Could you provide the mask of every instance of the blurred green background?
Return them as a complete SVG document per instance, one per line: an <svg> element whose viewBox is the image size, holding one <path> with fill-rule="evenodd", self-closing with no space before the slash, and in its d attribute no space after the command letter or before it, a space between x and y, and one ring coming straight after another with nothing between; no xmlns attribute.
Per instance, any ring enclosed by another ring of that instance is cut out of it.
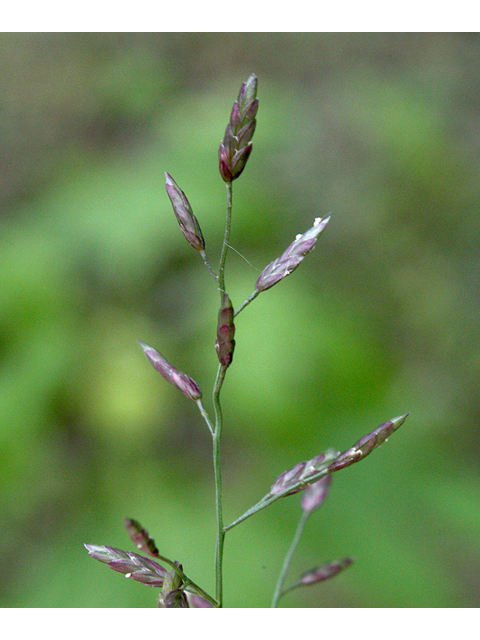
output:
<svg viewBox="0 0 480 640"><path fill-rule="evenodd" d="M253 153L243 175L235 182L232 246L249 260L230 252L226 282L235 306L251 293L259 271L319 216L333 215L314 252L291 277L263 294L237 318L237 351L223 391L225 430L223 455L226 521L230 522L263 496L278 473L332 446L342 450L389 418L411 411L405 426L367 460L335 476L329 501L310 518L289 579L322 562L352 554L357 563L335 580L287 595L283 607L477 607L480 599L480 350L479 346L480 42L479 34L243 33L5 33L0 35L0 358L1 602L3 607L154 607L157 592L123 577L88 557L83 542L134 549L123 529L123 516L136 517L147 527L163 554L180 560L192 578L213 592L214 514L210 436L195 407L151 368L135 340L144 339L201 384L208 410L217 361L213 347L219 294L198 255L182 238L165 192L163 171L168 171L185 191L200 222L212 262L217 262L223 233L225 189L217 169L217 149L241 83L253 72L258 75L260 105ZM295 495L258 514L228 534L226 544L226 607L268 607L280 565L301 512Z"/></svg>

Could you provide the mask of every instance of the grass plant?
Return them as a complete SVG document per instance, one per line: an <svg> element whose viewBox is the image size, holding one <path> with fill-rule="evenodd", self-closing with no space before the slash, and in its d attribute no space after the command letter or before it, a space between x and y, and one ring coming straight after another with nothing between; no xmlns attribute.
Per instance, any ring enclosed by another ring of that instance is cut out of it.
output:
<svg viewBox="0 0 480 640"><path fill-rule="evenodd" d="M166 190L182 233L191 247L199 253L219 294L218 316L215 349L218 360L217 374L212 386L212 411L206 411L203 402L203 393L195 380L178 369L154 348L141 341L139 343L151 365L190 400L195 402L212 438L213 468L215 487L216 538L214 561L215 593L211 595L190 579L180 562L163 556L145 528L133 518L125 518L125 528L136 549L135 553L104 545L84 544L90 556L132 579L159 590L157 602L159 608L224 607L223 578L224 543L227 533L250 517L282 498L301 492L301 517L275 584L271 606L276 607L283 596L294 589L310 586L334 577L354 562L350 557L333 560L310 569L289 585L285 586L293 556L296 551L309 516L323 504L329 494L333 474L361 460L386 441L389 436L404 423L408 414L399 416L385 422L342 452L332 449L320 453L307 461L299 462L276 478L263 498L232 522L225 524L223 510L221 446L224 426L221 393L235 350L235 323L239 315L258 295L274 286L294 271L314 248L320 235L328 225L331 217L316 217L311 227L297 236L285 250L262 270L249 297L235 308L229 296L226 275L226 266L232 223L234 181L240 177L251 154L259 102L257 96L258 78L253 74L242 84L218 151L220 175L226 186L226 209L224 234L218 267L214 268L207 255L206 244L200 225L185 194L170 174L166 173Z"/></svg>

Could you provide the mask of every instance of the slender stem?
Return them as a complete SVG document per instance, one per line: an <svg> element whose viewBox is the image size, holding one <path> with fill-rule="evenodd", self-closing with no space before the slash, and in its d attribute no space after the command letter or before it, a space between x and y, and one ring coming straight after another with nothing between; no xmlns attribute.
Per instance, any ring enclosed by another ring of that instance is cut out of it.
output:
<svg viewBox="0 0 480 640"><path fill-rule="evenodd" d="M220 393L224 380L227 367L220 365L218 369L213 391L213 403L215 415L215 423L212 434L213 444L213 459L215 483L215 498L217 525L217 533L215 559L215 570L216 598L218 607L222 607L223 587L223 556L225 532L223 520L222 485L221 462L220 457L223 420L220 399ZM225 289L225 267L231 228L232 206L233 189L231 182L226 184L226 216L224 238L220 258L218 273L218 280L221 300Z"/></svg>
<svg viewBox="0 0 480 640"><path fill-rule="evenodd" d="M206 411L203 406L201 399L197 399L196 402L201 414L205 421L213 437L214 432L214 428Z"/></svg>
<svg viewBox="0 0 480 640"><path fill-rule="evenodd" d="M237 519L228 525L224 526L225 532L226 532L233 528L248 518L264 508L276 500L280 496L272 496L268 494L257 503L249 509Z"/></svg>
<svg viewBox="0 0 480 640"><path fill-rule="evenodd" d="M251 302L257 297L260 292L256 290L254 290L254 291L239 307L235 310L234 315L235 317Z"/></svg>
<svg viewBox="0 0 480 640"><path fill-rule="evenodd" d="M220 259L218 279L220 292L222 295L225 291L225 278L224 273L227 254L229 246L230 233L231 229L232 202L233 194L233 190L232 183L226 182L227 202L226 217L224 237Z"/></svg>
<svg viewBox="0 0 480 640"><path fill-rule="evenodd" d="M213 269L207 257L205 250L201 250L200 253L203 260L210 273L215 280L218 280L218 276Z"/></svg>
<svg viewBox="0 0 480 640"><path fill-rule="evenodd" d="M213 402L215 413L215 425L213 433L213 457L215 484L215 496L217 527L217 534L215 560L216 599L219 608L222 606L223 582L223 555L225 532L223 524L222 481L220 454L220 448L223 419L220 401L220 393L226 371L226 367L220 365L218 369L213 392Z"/></svg>
<svg viewBox="0 0 480 640"><path fill-rule="evenodd" d="M303 532L305 525L310 514L310 512L302 509L302 513L294 537L285 557L276 585L272 601L271 608L276 608L280 597L281 598L283 585L293 557Z"/></svg>

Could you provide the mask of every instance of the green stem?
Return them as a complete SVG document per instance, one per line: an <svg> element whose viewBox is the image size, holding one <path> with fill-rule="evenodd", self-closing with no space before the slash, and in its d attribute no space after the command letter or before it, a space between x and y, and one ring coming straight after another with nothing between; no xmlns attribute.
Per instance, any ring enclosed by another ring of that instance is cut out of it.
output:
<svg viewBox="0 0 480 640"><path fill-rule="evenodd" d="M207 257L205 250L201 250L200 253L203 260L210 273L215 280L218 280L218 276L214 271Z"/></svg>
<svg viewBox="0 0 480 640"><path fill-rule="evenodd" d="M224 273L227 254L229 246L230 233L231 229L232 202L233 194L233 190L232 183L226 183L227 198L226 219L224 237L220 259L218 279L220 292L222 295L225 291L225 278Z"/></svg>
<svg viewBox="0 0 480 640"><path fill-rule="evenodd" d="M249 304L257 297L260 292L256 290L235 310L234 316L236 317L248 304Z"/></svg>
<svg viewBox="0 0 480 640"><path fill-rule="evenodd" d="M213 403L215 415L215 423L212 434L213 444L213 459L215 483L215 497L217 528L217 533L215 559L215 577L217 606L222 608L223 586L223 556L225 532L223 521L222 479L220 455L221 437L223 421L220 399L220 394L226 371L226 367L219 365L213 391ZM225 267L231 229L233 187L231 182L226 184L226 216L224 238L220 258L218 274L218 280L221 300L225 289Z"/></svg>
<svg viewBox="0 0 480 640"><path fill-rule="evenodd" d="M201 399L197 399L196 402L201 414L205 421L213 437L214 431L214 427L213 427L209 417L203 406Z"/></svg>
<svg viewBox="0 0 480 640"><path fill-rule="evenodd" d="M276 608L280 597L283 593L282 588L293 557L303 532L305 525L311 512L303 510L294 537L285 557L276 585L272 601L271 608Z"/></svg>
<svg viewBox="0 0 480 640"><path fill-rule="evenodd" d="M215 414L215 425L213 433L213 457L215 484L215 496L217 527L217 534L215 558L216 600L219 608L222 606L223 582L223 555L225 532L223 522L222 487L222 479L220 455L220 448L223 419L220 401L220 393L226 373L226 367L220 365L218 370L213 392L213 402Z"/></svg>

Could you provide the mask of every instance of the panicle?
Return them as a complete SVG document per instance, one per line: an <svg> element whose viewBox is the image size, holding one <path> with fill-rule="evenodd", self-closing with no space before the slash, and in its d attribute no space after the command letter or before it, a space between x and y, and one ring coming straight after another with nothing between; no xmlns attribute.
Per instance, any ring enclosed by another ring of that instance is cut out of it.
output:
<svg viewBox="0 0 480 640"><path fill-rule="evenodd" d="M154 349L142 341L138 341L149 361L165 379L175 386L184 393L186 397L194 401L198 400L202 397L202 393L196 382L186 374L178 370Z"/></svg>
<svg viewBox="0 0 480 640"><path fill-rule="evenodd" d="M217 333L215 345L219 361L222 366L227 367L231 364L233 358L233 354L235 346L235 342L234 338L235 332L234 316L233 307L228 294L223 294L222 301L218 315Z"/></svg>
<svg viewBox="0 0 480 640"><path fill-rule="evenodd" d="M153 557L158 557L159 552L154 540L149 535L147 530L143 528L139 522L133 519L125 518L124 522L128 535L137 548L142 551Z"/></svg>
<svg viewBox="0 0 480 640"><path fill-rule="evenodd" d="M329 472L333 472L344 468L364 458L387 440L390 435L404 423L409 413L387 421L368 434L364 436L359 440L350 448L340 454L337 458L329 467Z"/></svg>
<svg viewBox="0 0 480 640"><path fill-rule="evenodd" d="M233 106L229 122L226 129L224 138L219 147L219 170L224 181L230 183L241 175L252 150L252 139L256 126L256 115L258 108L258 99L256 98L258 81L255 75L251 74L247 81L241 86L238 97Z"/></svg>
<svg viewBox="0 0 480 640"><path fill-rule="evenodd" d="M269 496L283 495L282 497L302 491L309 487L308 491L302 502L302 506L306 511L310 511L321 505L328 495L329 486L328 475L344 468L364 458L376 448L386 441L389 436L404 423L409 414L407 413L384 423L358 441L350 448L341 453L332 448L305 462L299 462L295 466L279 475L270 488Z"/></svg>
<svg viewBox="0 0 480 640"><path fill-rule="evenodd" d="M189 202L185 194L169 174L165 172L166 182L165 187L172 204L174 212L181 230L189 244L198 251L203 251L205 248L205 243L199 223L193 212Z"/></svg>
<svg viewBox="0 0 480 640"><path fill-rule="evenodd" d="M131 578L148 586L155 587L162 587L167 573L166 569L157 563L136 553L128 551L124 551L110 546L100 545L84 544L90 556L105 564L114 570L123 573L127 578Z"/></svg>
<svg viewBox="0 0 480 640"><path fill-rule="evenodd" d="M299 234L296 238L282 254L281 256L270 263L263 269L257 281L255 288L256 292L265 291L290 274L295 270L305 257L314 247L318 237L330 220L330 216L324 219L316 218L313 226L303 234Z"/></svg>
<svg viewBox="0 0 480 640"><path fill-rule="evenodd" d="M303 574L299 579L298 586L303 585L313 585L333 577L340 572L353 564L353 558L347 557L343 559L330 562L315 568Z"/></svg>
<svg viewBox="0 0 480 640"><path fill-rule="evenodd" d="M291 495L305 489L308 484L311 477L316 475L320 471L328 469L328 464L338 456L338 452L331 448L308 461L297 463L295 466L279 475L271 487L269 493L273 496L288 491L284 495Z"/></svg>

